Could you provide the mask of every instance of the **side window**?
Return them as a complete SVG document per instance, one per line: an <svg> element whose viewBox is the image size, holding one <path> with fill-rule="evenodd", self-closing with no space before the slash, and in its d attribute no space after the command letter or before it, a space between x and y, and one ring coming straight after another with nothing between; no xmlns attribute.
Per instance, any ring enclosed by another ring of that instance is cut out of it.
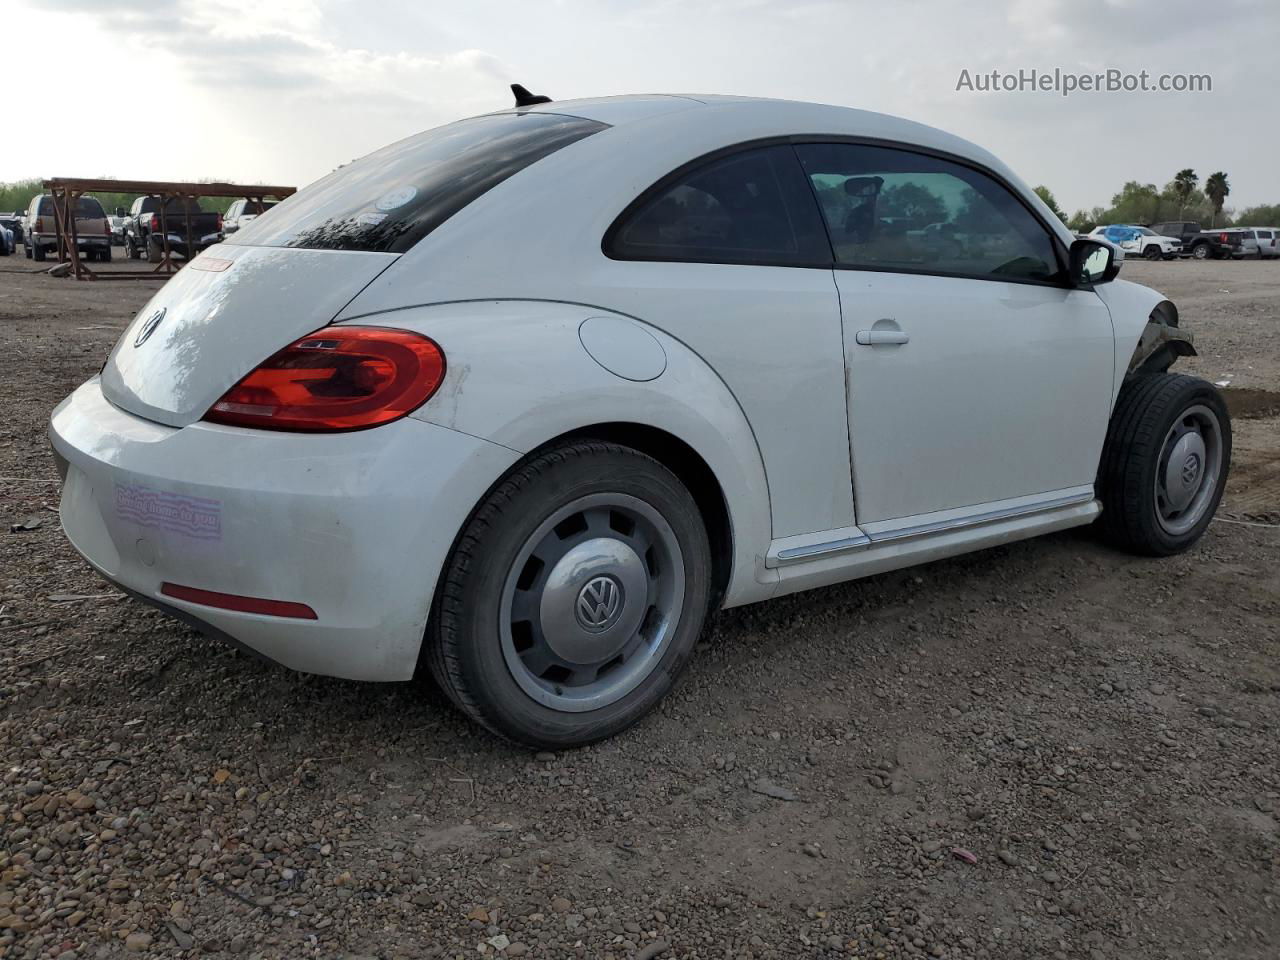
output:
<svg viewBox="0 0 1280 960"><path fill-rule="evenodd" d="M793 266L830 265L831 252L819 214L792 149L788 145L748 149L712 160L659 185L626 210L605 236L604 251L615 259L667 260Z"/></svg>
<svg viewBox="0 0 1280 960"><path fill-rule="evenodd" d="M1061 269L1050 233L1010 191L989 176L958 163L901 149L851 144L801 144L796 148L825 218L838 264L872 270L900 270L979 278L1051 281L1060 277Z"/></svg>

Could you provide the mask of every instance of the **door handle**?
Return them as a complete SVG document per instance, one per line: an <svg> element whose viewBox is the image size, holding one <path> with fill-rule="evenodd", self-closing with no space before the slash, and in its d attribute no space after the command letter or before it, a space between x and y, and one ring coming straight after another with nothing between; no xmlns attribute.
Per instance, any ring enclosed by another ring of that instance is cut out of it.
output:
<svg viewBox="0 0 1280 960"><path fill-rule="evenodd" d="M909 343L909 335L904 331L896 329L870 329L856 332L856 342L860 345L877 345L888 344L897 345Z"/></svg>

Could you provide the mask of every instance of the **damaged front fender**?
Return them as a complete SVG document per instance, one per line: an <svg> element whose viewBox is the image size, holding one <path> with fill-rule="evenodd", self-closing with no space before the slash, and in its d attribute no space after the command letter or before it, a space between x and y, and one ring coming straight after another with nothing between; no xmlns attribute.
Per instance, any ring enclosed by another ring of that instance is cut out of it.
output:
<svg viewBox="0 0 1280 960"><path fill-rule="evenodd" d="M1113 403L1124 381L1138 374L1165 371L1180 356L1187 356L1196 354L1191 335L1180 328L1178 312L1174 304L1157 291L1139 284L1118 279L1111 282L1095 286L1094 291L1105 303L1110 313L1115 337Z"/></svg>
<svg viewBox="0 0 1280 960"><path fill-rule="evenodd" d="M1167 371L1179 356L1197 356L1193 334L1179 328L1177 308L1169 300L1163 300L1153 309L1132 354L1126 373L1126 378L1142 374Z"/></svg>

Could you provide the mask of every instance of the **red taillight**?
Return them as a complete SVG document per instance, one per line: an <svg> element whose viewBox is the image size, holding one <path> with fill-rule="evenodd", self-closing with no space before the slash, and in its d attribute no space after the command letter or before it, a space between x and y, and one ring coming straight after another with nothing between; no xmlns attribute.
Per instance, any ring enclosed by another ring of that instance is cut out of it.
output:
<svg viewBox="0 0 1280 960"><path fill-rule="evenodd" d="M1229 237L1228 234L1224 232L1220 234L1220 242L1226 245L1229 241Z"/></svg>
<svg viewBox="0 0 1280 960"><path fill-rule="evenodd" d="M205 415L206 421L264 429L300 431L334 431L364 429L399 419L425 403L438 388L445 374L445 358L439 346L425 336L401 330L374 327L340 326L325 328L299 340L270 357L228 391Z"/></svg>
<svg viewBox="0 0 1280 960"><path fill-rule="evenodd" d="M149 229L154 232L160 230L160 219L158 214L153 214L150 218Z"/></svg>
<svg viewBox="0 0 1280 960"><path fill-rule="evenodd" d="M43 218L36 218L34 222L34 226L33 228L35 232L43 232Z"/></svg>
<svg viewBox="0 0 1280 960"><path fill-rule="evenodd" d="M223 229L224 222L222 213L217 213L217 231L221 232Z"/></svg>
<svg viewBox="0 0 1280 960"><path fill-rule="evenodd" d="M163 582L160 591L162 595L196 604L240 612L313 620L319 619L314 610L306 604L288 601L281 601L223 593Z"/></svg>
<svg viewBox="0 0 1280 960"><path fill-rule="evenodd" d="M112 225L109 219L106 219L104 226L104 232L107 236L111 236L113 233Z"/></svg>

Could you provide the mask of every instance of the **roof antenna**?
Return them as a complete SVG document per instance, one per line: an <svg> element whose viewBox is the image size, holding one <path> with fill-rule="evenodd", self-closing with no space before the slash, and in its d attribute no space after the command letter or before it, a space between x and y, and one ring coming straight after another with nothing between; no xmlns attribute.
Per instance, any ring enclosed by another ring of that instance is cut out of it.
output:
<svg viewBox="0 0 1280 960"><path fill-rule="evenodd" d="M552 102L550 97L543 95L536 95L529 92L525 87L518 83L514 83L510 85L515 98L515 104L517 108Z"/></svg>

